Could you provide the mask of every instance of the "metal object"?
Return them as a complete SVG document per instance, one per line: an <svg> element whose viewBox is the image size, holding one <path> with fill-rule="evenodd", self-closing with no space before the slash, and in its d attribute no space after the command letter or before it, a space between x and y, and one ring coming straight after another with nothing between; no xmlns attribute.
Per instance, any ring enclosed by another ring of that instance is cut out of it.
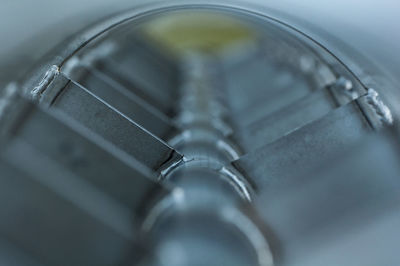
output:
<svg viewBox="0 0 400 266"><path fill-rule="evenodd" d="M155 174L137 161L128 158L103 140L95 136L78 124L64 118L57 113L49 114L16 94L16 90L9 89L0 118L1 128L1 148L0 158L2 198L1 217L1 234L20 248L46 265L91 264L104 265L115 264L126 256L133 256L129 251L135 247L135 223L139 222L137 214L149 193L166 190L155 182ZM106 253L103 246L97 245L97 241L105 241L114 245L115 249L108 249ZM66 252L75 255L67 258L63 256ZM139 189L132 194L132 188Z"/></svg>
<svg viewBox="0 0 400 266"><path fill-rule="evenodd" d="M11 83L0 94L0 157L2 201L0 205L0 243L10 255L0 254L0 261L15 260L28 265L183 265L319 265L325 253L340 262L338 244L350 242L345 233L362 225L361 236L368 235L375 227L362 222L364 215L376 221L387 217L377 210L381 208L393 213L399 208L392 202L398 200L398 133L389 127L396 124L396 118L385 98L378 98L378 92L366 87L356 75L335 56L300 32L277 21L238 9L218 6L173 6L169 9L154 10L129 19L118 17L87 30L57 57L47 62L23 80ZM371 261L377 261L381 253L369 255ZM330 234L328 238L321 237L325 230ZM311 255L316 246L321 253ZM354 264L364 260L355 256Z"/></svg>
<svg viewBox="0 0 400 266"><path fill-rule="evenodd" d="M336 110L322 118L295 131L275 141L248 154L234 162L235 166L244 171L254 180L261 190L271 182L278 180L281 182L287 178L293 177L300 172L320 164L321 160L326 160L334 154L339 152L359 139L363 136L371 132L371 127L356 103L351 103ZM267 156L272 153L274 156Z"/></svg>
<svg viewBox="0 0 400 266"><path fill-rule="evenodd" d="M95 133L119 147L121 150L134 157L151 169L157 170L163 167L167 167L176 160L180 160L181 156L170 147L142 127L131 120L78 84L68 79L62 74L57 74L53 81L47 85L51 88L44 89L40 94L39 102L44 105L62 111L63 114L76 120ZM131 142L130 138L136 138L141 140L137 142ZM48 77L44 77L45 81L40 84L47 84ZM33 92L36 93L36 87Z"/></svg>
<svg viewBox="0 0 400 266"><path fill-rule="evenodd" d="M359 139L357 143L347 146L347 152L342 153L333 160L326 161L311 171L298 175L294 174L291 181L275 179L275 182L270 182L268 188L262 191L257 203L261 215L271 228L275 235L275 239L280 239L275 244L276 252L280 254L280 264L287 265L293 265L300 261L302 265L316 265L327 259L327 265L334 265L339 262L345 265L351 265L356 261L361 261L371 265L378 265L380 260L376 247L377 243L389 249L386 254L391 254L390 250L399 232L392 227L397 225L398 201L400 186L398 176L399 170L399 150L398 133L392 132L387 132L381 135L369 135ZM397 261L396 257L392 257L388 260ZM312 251L317 250L317 254L310 255ZM363 247L361 251L356 251L358 247ZM350 258L342 258L345 253Z"/></svg>

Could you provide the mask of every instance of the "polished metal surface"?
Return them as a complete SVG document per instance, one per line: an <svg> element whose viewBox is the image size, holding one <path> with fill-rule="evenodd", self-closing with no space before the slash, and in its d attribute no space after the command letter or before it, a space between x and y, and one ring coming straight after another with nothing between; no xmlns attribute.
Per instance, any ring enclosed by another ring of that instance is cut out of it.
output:
<svg viewBox="0 0 400 266"><path fill-rule="evenodd" d="M400 151L397 109L392 106L397 100L392 81L382 82L384 75L364 58L345 45L329 50L318 41L331 40L331 45L339 43L317 30L313 31L322 38L317 41L304 33L304 24L287 24L296 20L279 21L255 10L253 5L213 3L154 3L111 17L101 19L33 64L26 75L26 67L0 90L0 248L0 262L9 265L128 265L151 266L256 265L261 266L284 265L397 265L400 260L394 247L399 231L398 208Z"/></svg>

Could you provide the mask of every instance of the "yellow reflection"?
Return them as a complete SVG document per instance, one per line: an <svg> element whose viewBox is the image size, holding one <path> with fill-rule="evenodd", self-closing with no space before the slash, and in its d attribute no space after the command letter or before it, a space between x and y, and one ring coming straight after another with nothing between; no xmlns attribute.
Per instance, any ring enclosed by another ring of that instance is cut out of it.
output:
<svg viewBox="0 0 400 266"><path fill-rule="evenodd" d="M256 40L256 34L250 26L238 19L228 15L211 12L201 11L182 11L178 12L173 12L159 16L149 21L143 25L143 33L149 37L150 39L175 52L180 53L188 51L194 51L210 53L218 52L230 45L245 42L250 42Z"/></svg>

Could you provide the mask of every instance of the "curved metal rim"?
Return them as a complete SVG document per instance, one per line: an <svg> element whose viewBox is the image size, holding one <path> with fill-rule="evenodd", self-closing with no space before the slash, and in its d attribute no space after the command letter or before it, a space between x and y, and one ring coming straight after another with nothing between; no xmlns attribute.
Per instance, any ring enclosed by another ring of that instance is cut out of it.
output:
<svg viewBox="0 0 400 266"><path fill-rule="evenodd" d="M244 3L239 2L235 3L225 3L225 1L219 1L223 3L211 3L205 1L195 4L185 4L178 1L173 1L166 3L149 3L104 20L104 18L98 23L83 30L79 33L66 45L56 46L56 50L60 51L53 57L52 62L40 62L40 66L47 65L45 66L58 65L61 69L65 63L79 51L85 47L90 43L109 31L117 27L149 15L153 15L159 13L177 10L194 9L229 11L255 16L285 28L293 33L300 35L319 47L340 63L364 88L368 88L358 75L338 56L317 40L298 28L282 20L263 13L260 11L255 10L254 4L250 7L246 7ZM43 68L40 68L40 71L32 71L33 77L22 81L24 87L33 85L43 74ZM348 47L349 51L352 48Z"/></svg>

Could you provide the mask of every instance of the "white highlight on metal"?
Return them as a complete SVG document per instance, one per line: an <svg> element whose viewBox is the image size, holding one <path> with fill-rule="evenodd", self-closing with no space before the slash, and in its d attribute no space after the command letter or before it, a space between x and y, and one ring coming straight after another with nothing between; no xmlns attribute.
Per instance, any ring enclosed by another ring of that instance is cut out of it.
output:
<svg viewBox="0 0 400 266"><path fill-rule="evenodd" d="M221 216L227 222L237 227L247 238L254 248L258 258L258 262L260 266L274 266L272 255L268 243L263 234L255 224L245 215L239 211L235 208L229 207L224 207L221 212Z"/></svg>
<svg viewBox="0 0 400 266"><path fill-rule="evenodd" d="M64 65L62 69L62 71L66 76L70 76L72 72L75 68L80 66L81 65L81 61L78 56L74 56L68 60Z"/></svg>
<svg viewBox="0 0 400 266"><path fill-rule="evenodd" d="M0 98L0 116L1 118L4 114L5 115L6 110L11 103L12 99L17 93L17 84L14 82L10 83L4 88L4 89Z"/></svg>
<svg viewBox="0 0 400 266"><path fill-rule="evenodd" d="M173 147L174 147L183 142L189 140L192 136L192 132L189 130L185 130L171 138L168 142L169 145Z"/></svg>
<svg viewBox="0 0 400 266"><path fill-rule="evenodd" d="M358 92L354 90L353 83L348 79L342 76L340 76L335 82L333 86L333 87L338 93L347 97L348 99L353 100L357 99L359 96Z"/></svg>
<svg viewBox="0 0 400 266"><path fill-rule="evenodd" d="M40 96L43 92L49 85L59 73L59 67L55 65L54 65L50 67L50 68L45 74L43 78L40 82L39 85L34 88L31 92L32 99L37 100L41 97Z"/></svg>
<svg viewBox="0 0 400 266"><path fill-rule="evenodd" d="M172 162L168 167L164 167L166 168L160 170L159 180L161 181L165 179L169 174L181 165L187 160L185 157L182 157L180 160Z"/></svg>
<svg viewBox="0 0 400 266"><path fill-rule="evenodd" d="M232 182L233 187L238 190L239 194L246 200L249 202L253 201L252 200L251 194L249 191L248 187L244 181L239 176L235 174L230 170L224 166L218 171L222 174L227 177L228 177L228 181Z"/></svg>
<svg viewBox="0 0 400 266"><path fill-rule="evenodd" d="M159 201L158 201L156 205L152 207L150 211L146 217L142 225L143 230L147 232L151 231L151 230L159 219L165 212L167 210L171 208L172 206L181 207L185 204L185 194L184 190L178 187L174 188L172 192L166 197Z"/></svg>
<svg viewBox="0 0 400 266"><path fill-rule="evenodd" d="M224 140L219 139L217 142L217 148L218 148L225 151L227 153L228 153L231 158L232 161L240 158L240 154L228 143Z"/></svg>
<svg viewBox="0 0 400 266"><path fill-rule="evenodd" d="M368 102L370 106L372 106L375 112L379 117L381 121L389 125L392 125L393 121L393 117L391 112L389 108L383 102L380 98L378 93L373 89L369 88L366 96L367 102Z"/></svg>

